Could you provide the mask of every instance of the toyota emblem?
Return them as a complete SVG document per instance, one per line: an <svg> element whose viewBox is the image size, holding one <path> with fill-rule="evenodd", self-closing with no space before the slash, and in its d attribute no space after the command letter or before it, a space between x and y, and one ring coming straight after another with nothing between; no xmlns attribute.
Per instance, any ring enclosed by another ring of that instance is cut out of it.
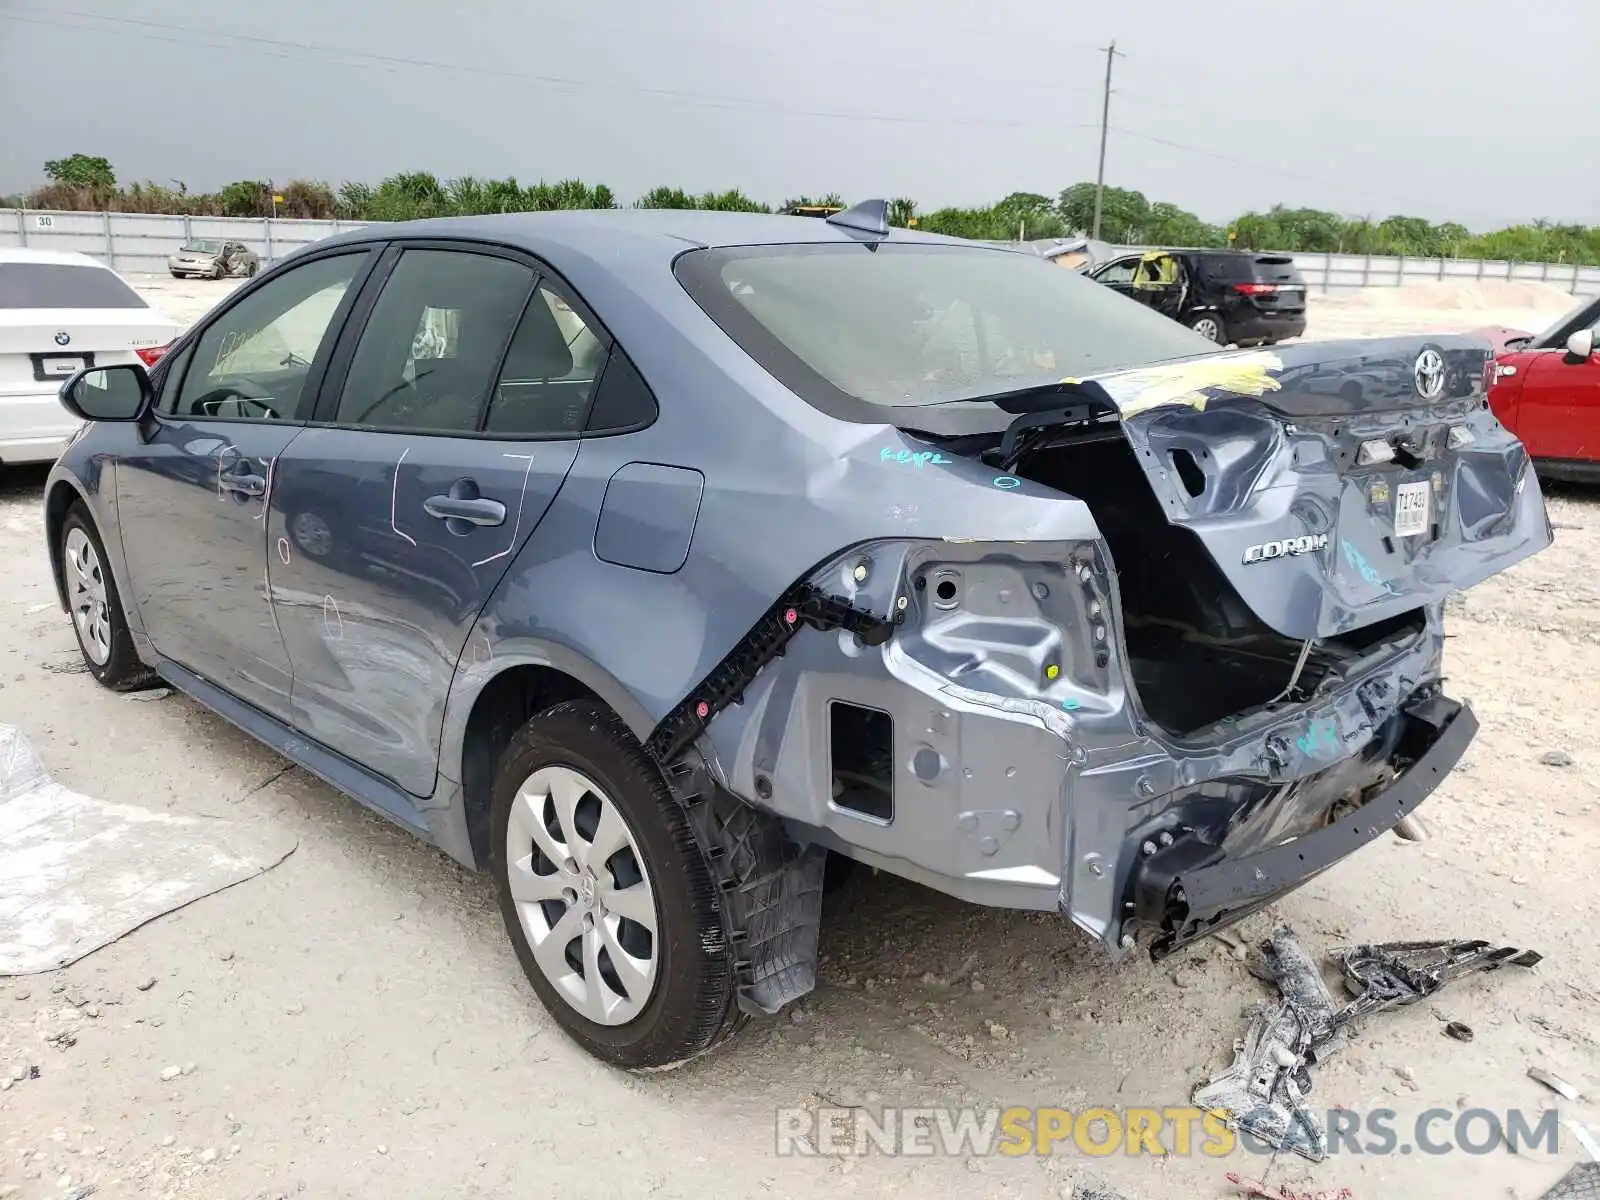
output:
<svg viewBox="0 0 1600 1200"><path fill-rule="evenodd" d="M1416 360L1413 373L1415 389L1421 398L1430 401L1438 398L1444 390L1446 379L1446 369L1443 357L1439 350L1430 347L1423 350Z"/></svg>
<svg viewBox="0 0 1600 1200"><path fill-rule="evenodd" d="M54 336L54 340L57 345L64 346L70 343L71 339L70 334L65 331L57 331Z"/></svg>

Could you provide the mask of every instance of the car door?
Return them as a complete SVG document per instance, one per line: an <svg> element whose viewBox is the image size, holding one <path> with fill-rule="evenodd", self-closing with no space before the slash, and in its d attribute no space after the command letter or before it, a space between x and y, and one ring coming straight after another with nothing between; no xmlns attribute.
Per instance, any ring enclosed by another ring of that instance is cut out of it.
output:
<svg viewBox="0 0 1600 1200"><path fill-rule="evenodd" d="M363 247L317 257L243 292L187 339L164 376L159 404L136 451L119 458L116 471L119 520L136 605L145 629L159 653L276 717L289 712L289 660L267 599L265 503L278 458L310 417L317 388L361 279L375 261L376 251Z"/></svg>
<svg viewBox="0 0 1600 1200"><path fill-rule="evenodd" d="M1113 260L1091 274L1092 279L1130 298L1143 300L1136 292L1134 285L1135 274L1140 263L1140 256L1136 255Z"/></svg>
<svg viewBox="0 0 1600 1200"><path fill-rule="evenodd" d="M573 463L591 394L609 344L592 318L532 261L482 247L432 243L390 249L338 350L316 425L303 433L278 461L270 519L275 548L269 567L276 614L292 660L297 725L316 740L417 796L431 794L449 685L475 619L520 548L548 509Z"/></svg>
<svg viewBox="0 0 1600 1200"><path fill-rule="evenodd" d="M1527 352L1516 357L1521 364L1522 381L1516 409L1514 430L1535 459L1574 462L1600 462L1600 353L1591 353L1585 360L1574 359L1564 347Z"/></svg>

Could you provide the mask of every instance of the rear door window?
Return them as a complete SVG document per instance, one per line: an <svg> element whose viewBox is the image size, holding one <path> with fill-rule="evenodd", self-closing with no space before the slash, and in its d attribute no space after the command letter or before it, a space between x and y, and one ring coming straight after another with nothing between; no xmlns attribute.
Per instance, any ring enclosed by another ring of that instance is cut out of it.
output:
<svg viewBox="0 0 1600 1200"><path fill-rule="evenodd" d="M415 249L405 251L388 277L357 344L333 420L339 425L381 429L409 429L459 433L476 432L509 344L533 292L536 273L527 266L496 256L463 251ZM539 369L552 369L552 364L540 362Z"/></svg>
<svg viewBox="0 0 1600 1200"><path fill-rule="evenodd" d="M607 345L572 304L547 281L536 288L513 337L488 410L486 431L497 434L544 436L576 436L584 430L585 417L607 355Z"/></svg>
<svg viewBox="0 0 1600 1200"><path fill-rule="evenodd" d="M99 267L68 264L19 262L0 265L0 309L139 309L149 307L136 292L112 271Z"/></svg>

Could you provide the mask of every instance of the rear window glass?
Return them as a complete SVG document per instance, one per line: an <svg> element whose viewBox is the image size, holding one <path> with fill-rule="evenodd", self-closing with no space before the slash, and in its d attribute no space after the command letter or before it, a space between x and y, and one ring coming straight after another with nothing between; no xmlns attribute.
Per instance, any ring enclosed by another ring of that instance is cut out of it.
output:
<svg viewBox="0 0 1600 1200"><path fill-rule="evenodd" d="M1203 256L1206 275L1213 279L1226 282L1260 280L1281 282L1300 279L1292 258L1279 255L1266 255L1229 254Z"/></svg>
<svg viewBox="0 0 1600 1200"><path fill-rule="evenodd" d="M887 242L871 247L864 244L780 245L692 251L679 257L675 270L689 293L743 349L779 380L819 408L845 420L894 420L873 409L922 407L986 398L1088 374L1215 351L1214 345L1179 324L1072 271L1024 254L955 246Z"/></svg>
<svg viewBox="0 0 1600 1200"><path fill-rule="evenodd" d="M0 265L0 308L11 309L37 308L60 309L110 308L147 308L143 299L114 273L102 268L51 263L10 263Z"/></svg>

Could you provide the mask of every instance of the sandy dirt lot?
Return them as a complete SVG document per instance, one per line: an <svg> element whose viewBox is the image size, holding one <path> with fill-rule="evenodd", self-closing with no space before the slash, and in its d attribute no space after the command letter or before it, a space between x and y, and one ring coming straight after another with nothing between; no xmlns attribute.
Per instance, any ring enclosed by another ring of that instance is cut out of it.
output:
<svg viewBox="0 0 1600 1200"><path fill-rule="evenodd" d="M674 1073L636 1078L599 1066L568 1043L532 997L507 943L489 884L322 785L182 697L140 702L106 693L79 671L73 634L56 605L42 542L42 472L0 474L0 722L21 727L58 781L84 794L152 808L270 825L298 838L298 850L272 871L157 920L62 971L0 981L0 1194L18 1197L394 1198L565 1196L985 1197L1232 1197L1228 1169L1306 1188L1349 1187L1358 1200L1541 1196L1580 1154L1564 1135L1560 1154L1339 1155L1316 1167L1294 1158L1086 1157L1064 1147L1054 1157L776 1157L773 1112L784 1105L1186 1106L1192 1087L1229 1060L1245 1006L1269 994L1225 943L1208 941L1157 967L1140 956L1113 969L1059 918L973 908L888 877L859 876L828 902L819 988L791 1013L754 1023L721 1051ZM1600 1130L1600 1105L1563 1102L1526 1074L1543 1065L1592 1096L1600 1089L1600 949L1593 934L1593 864L1600 860L1600 492L1552 490L1553 548L1452 602L1447 688L1472 702L1484 727L1463 765L1421 810L1432 836L1420 845L1384 837L1239 930L1252 941L1288 920L1314 953L1348 942L1461 936L1538 949L1547 959L1535 971L1467 980L1427 1004L1378 1017L1315 1075L1315 1105L1395 1110L1402 1143L1426 1109L1542 1112L1553 1105ZM1483 324L1486 309L1339 303L1314 310L1316 336L1409 329L1453 312L1455 329ZM157 283L150 292L173 315L196 317L227 285ZM1512 310L1523 327L1539 328L1570 300ZM1472 1026L1470 1044L1444 1037L1442 1017Z"/></svg>

